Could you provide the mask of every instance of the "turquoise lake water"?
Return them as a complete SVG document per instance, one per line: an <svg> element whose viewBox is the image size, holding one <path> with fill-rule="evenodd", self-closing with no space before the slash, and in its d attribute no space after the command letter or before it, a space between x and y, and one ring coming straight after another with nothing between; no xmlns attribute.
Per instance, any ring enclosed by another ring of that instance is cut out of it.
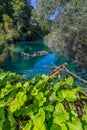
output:
<svg viewBox="0 0 87 130"><path fill-rule="evenodd" d="M13 50L11 49L10 55L6 61L1 65L0 64L0 68L1 68L7 71L15 72L22 75L23 77L27 77L31 78L38 74L48 74L55 68L55 64L57 66L62 64L63 63L67 62L69 64L68 67L69 70L76 73L77 74L81 77L85 79L87 79L87 70L83 68L77 68L79 67L75 64L69 59L68 59L52 50L53 49L48 48L43 42L44 41L35 41L33 42L20 42L16 43L14 47L12 45ZM27 58L21 53L23 52L31 54L33 54L39 51L48 51L48 54L43 56L38 56L31 58Z"/></svg>

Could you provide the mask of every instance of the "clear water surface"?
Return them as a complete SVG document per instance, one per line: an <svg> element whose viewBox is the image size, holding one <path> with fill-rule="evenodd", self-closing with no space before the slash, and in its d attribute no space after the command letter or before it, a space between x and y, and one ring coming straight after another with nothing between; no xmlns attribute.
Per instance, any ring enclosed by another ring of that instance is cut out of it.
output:
<svg viewBox="0 0 87 130"><path fill-rule="evenodd" d="M57 66L62 64L63 63L67 62L69 64L68 67L69 70L76 73L77 74L81 77L85 79L87 79L87 70L83 68L78 68L76 64L75 64L69 59L68 59L61 55L57 53L51 49L46 46L43 41L35 41L33 42L20 42L16 43L14 47L12 48L14 49L11 49L10 55L6 61L2 64L0 65L0 69L1 68L7 71L15 72L22 75L23 77L27 77L31 78L38 74L48 74L55 68L55 64ZM30 58L25 57L22 53L23 52L31 54L33 54L39 51L46 51L49 53L46 55L42 56L38 56Z"/></svg>

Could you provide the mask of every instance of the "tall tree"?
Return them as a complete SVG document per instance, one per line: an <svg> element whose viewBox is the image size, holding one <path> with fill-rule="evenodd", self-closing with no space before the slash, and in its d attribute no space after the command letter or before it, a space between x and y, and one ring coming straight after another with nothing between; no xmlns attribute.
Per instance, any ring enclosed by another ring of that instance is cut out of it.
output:
<svg viewBox="0 0 87 130"><path fill-rule="evenodd" d="M2 47L3 43L5 47L5 43L15 40L20 39L21 35L26 34L30 29L30 22L31 12L32 8L28 5L27 4L25 0L0 0L0 44Z"/></svg>
<svg viewBox="0 0 87 130"><path fill-rule="evenodd" d="M46 39L49 43L49 45L50 45L58 50L62 50L64 53L66 55L71 58L72 58L77 62L78 62L82 65L83 63L86 67L87 65L87 25L87 7L87 1L85 0L73 0L65 5L61 10L59 15L57 16L53 22L53 24L51 32L46 38Z"/></svg>

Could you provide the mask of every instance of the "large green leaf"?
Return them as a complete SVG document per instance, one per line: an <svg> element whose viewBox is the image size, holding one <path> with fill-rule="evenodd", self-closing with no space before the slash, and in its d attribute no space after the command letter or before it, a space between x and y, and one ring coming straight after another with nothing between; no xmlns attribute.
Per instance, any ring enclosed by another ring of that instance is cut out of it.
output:
<svg viewBox="0 0 87 130"><path fill-rule="evenodd" d="M61 82L56 82L58 83L54 84L53 89L55 91L57 91L61 86Z"/></svg>
<svg viewBox="0 0 87 130"><path fill-rule="evenodd" d="M41 120L40 122L38 118L38 122L35 126L34 124L33 130L41 130L39 129L44 130L46 130L46 128L44 124L42 122L41 124Z"/></svg>
<svg viewBox="0 0 87 130"><path fill-rule="evenodd" d="M55 111L54 110L54 106L50 105L46 105L48 106L45 106L45 110L51 112Z"/></svg>
<svg viewBox="0 0 87 130"><path fill-rule="evenodd" d="M72 90L63 90L61 91L62 93L63 98L67 100L68 101L75 102L73 101L77 100L77 97L76 92L73 88Z"/></svg>
<svg viewBox="0 0 87 130"><path fill-rule="evenodd" d="M4 100L0 100L0 108L7 106L6 105L5 101Z"/></svg>
<svg viewBox="0 0 87 130"><path fill-rule="evenodd" d="M15 97L14 101L11 102L10 109L11 112L15 112L18 108L18 111L22 105L23 107L23 105L25 102L27 98L25 94L26 93L20 92L16 95L16 99Z"/></svg>
<svg viewBox="0 0 87 130"><path fill-rule="evenodd" d="M51 130L62 130L61 127L57 124L53 123L50 129Z"/></svg>
<svg viewBox="0 0 87 130"><path fill-rule="evenodd" d="M33 121L34 125L33 130L41 130L39 129L43 130L46 130L46 128L44 123L45 119L45 113L43 109L41 108L40 108L37 115L36 116L32 116Z"/></svg>
<svg viewBox="0 0 87 130"><path fill-rule="evenodd" d="M79 118L75 118L71 121L73 122L68 122L67 124L69 128L69 130L83 130L82 125L82 124Z"/></svg>
<svg viewBox="0 0 87 130"><path fill-rule="evenodd" d="M60 102L64 101L65 97L62 90L61 90L57 92L57 100Z"/></svg>
<svg viewBox="0 0 87 130"><path fill-rule="evenodd" d="M0 99L1 97L1 99L5 97L4 96L8 95L10 93L15 89L20 88L22 88L22 86L21 82L17 83L18 84L13 85L9 82L6 82L6 84L5 88L1 89Z"/></svg>
<svg viewBox="0 0 87 130"><path fill-rule="evenodd" d="M66 84L70 86L72 86L74 82L74 79L72 77L68 77L66 80Z"/></svg>
<svg viewBox="0 0 87 130"><path fill-rule="evenodd" d="M43 105L46 101L46 97L44 97L44 93L40 92L36 95L35 99L36 98L39 102L39 107Z"/></svg>
<svg viewBox="0 0 87 130"><path fill-rule="evenodd" d="M60 126L61 126L61 130L68 130L67 126L65 125L67 124L61 123Z"/></svg>
<svg viewBox="0 0 87 130"><path fill-rule="evenodd" d="M53 114L54 119L53 117L53 123L60 124L64 122L69 120L69 115L66 111L62 103L58 103L55 108L55 110Z"/></svg>
<svg viewBox="0 0 87 130"><path fill-rule="evenodd" d="M26 91L27 88L29 91L30 85L29 87L29 82L25 82L23 85L24 90Z"/></svg>
<svg viewBox="0 0 87 130"><path fill-rule="evenodd" d="M23 130L31 130L33 124L31 120L30 119L29 123L27 123L25 127L24 126Z"/></svg>
<svg viewBox="0 0 87 130"><path fill-rule="evenodd" d="M36 96L37 95L39 90L38 89L34 87L31 93L32 96Z"/></svg>

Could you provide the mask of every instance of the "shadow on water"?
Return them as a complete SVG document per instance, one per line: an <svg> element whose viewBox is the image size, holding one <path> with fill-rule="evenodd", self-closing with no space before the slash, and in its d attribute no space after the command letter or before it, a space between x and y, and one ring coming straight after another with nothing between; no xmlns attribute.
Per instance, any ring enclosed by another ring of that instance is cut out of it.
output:
<svg viewBox="0 0 87 130"><path fill-rule="evenodd" d="M0 64L0 68L1 68L8 71L15 72L22 75L23 77L27 77L31 78L38 74L48 74L55 68L55 64L57 66L65 62L67 62L69 64L68 69L73 72L77 74L81 77L85 79L87 79L87 70L81 69L81 68L79 69L77 65L73 63L70 59L68 59L61 55L57 53L56 53L46 46L43 41L35 41L33 42L20 42L16 43L14 47L12 46L10 49L10 54L7 60L1 65ZM38 56L31 58L27 58L22 55L22 51L23 52L30 54L33 54L39 51L46 51L49 53L46 55L42 56ZM81 84L80 81L79 84ZM77 80L76 82L78 82Z"/></svg>

